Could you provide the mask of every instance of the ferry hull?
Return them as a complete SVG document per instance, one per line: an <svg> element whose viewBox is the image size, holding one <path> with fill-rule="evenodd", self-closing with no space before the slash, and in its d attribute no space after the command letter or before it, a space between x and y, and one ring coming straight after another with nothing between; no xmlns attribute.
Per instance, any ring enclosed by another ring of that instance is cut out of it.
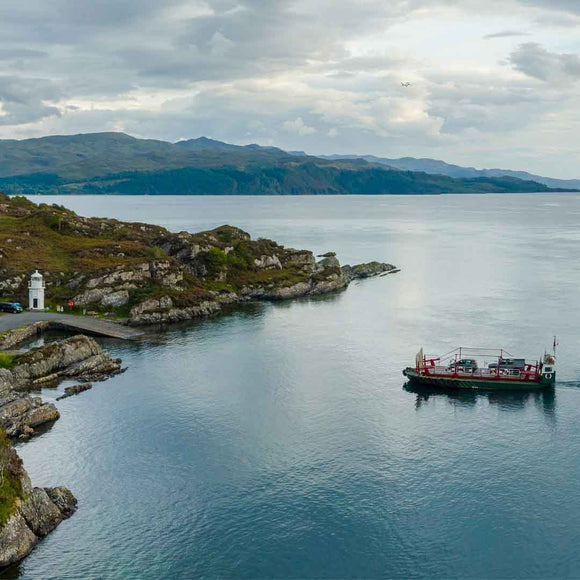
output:
<svg viewBox="0 0 580 580"><path fill-rule="evenodd" d="M416 386L440 388L453 389L474 389L503 391L510 390L536 390L550 388L554 387L555 377L555 372L551 379L541 378L537 381L526 381L508 380L500 378L490 380L485 378L461 377L447 377L419 375L414 368L408 368L403 371L403 375L406 376L411 384Z"/></svg>

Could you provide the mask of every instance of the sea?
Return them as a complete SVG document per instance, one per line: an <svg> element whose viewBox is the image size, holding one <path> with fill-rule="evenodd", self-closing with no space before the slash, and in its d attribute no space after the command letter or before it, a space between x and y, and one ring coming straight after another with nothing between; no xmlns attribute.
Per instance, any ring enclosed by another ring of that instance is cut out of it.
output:
<svg viewBox="0 0 580 580"><path fill-rule="evenodd" d="M79 499L79 509L4 576L26 579L371 578L580 578L580 195L552 193L507 195L229 197L212 196L32 196L33 201L62 204L85 216L100 216L159 224L173 231L201 231L227 223L290 247L309 249L320 255L333 250L344 265L379 260L398 266L400 273L353 283L347 290L322 297L246 305L217 318L171 326L136 342L100 341L128 370L80 395L57 402L61 417L50 430L17 447L35 486L67 485ZM440 355L457 347L504 348L515 356L537 359L554 344L557 340L557 383L554 391L506 393L427 391L406 387L402 369L412 364L418 350ZM42 391L44 400L53 401L63 389Z"/></svg>

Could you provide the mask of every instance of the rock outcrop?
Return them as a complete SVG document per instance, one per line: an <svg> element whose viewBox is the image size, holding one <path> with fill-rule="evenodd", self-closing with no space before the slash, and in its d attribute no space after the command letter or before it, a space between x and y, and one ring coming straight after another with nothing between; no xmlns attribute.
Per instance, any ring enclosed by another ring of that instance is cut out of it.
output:
<svg viewBox="0 0 580 580"><path fill-rule="evenodd" d="M317 261L311 251L286 249L276 246L277 254L269 255L264 254L254 260L255 267L264 270L292 271L292 275L286 278L282 277L275 282L267 279L266 284L257 280L238 285L235 291L209 292L206 299L193 306L181 306L169 295L147 300L133 307L130 312L128 324L137 326L141 325L169 323L216 315L225 305L256 300L284 300L312 295L313 296L332 292L346 288L352 280L371 277L398 271L393 265L377 262L353 266L341 266L333 251L323 255L321 260ZM188 267L199 273L200 265L194 267L195 258L203 250L196 246L186 251L186 236L184 234L176 253L188 262ZM168 251L172 251L172 247L164 247Z"/></svg>
<svg viewBox="0 0 580 580"><path fill-rule="evenodd" d="M2 484L10 481L10 493L4 493L0 498L2 513L6 514L4 521L0 521L0 568L13 564L28 555L40 539L52 531L65 519L71 516L76 509L77 500L66 487L46 488L33 487L20 459L14 450L0 434L0 462L2 466Z"/></svg>
<svg viewBox="0 0 580 580"><path fill-rule="evenodd" d="M57 402L58 401L78 394L87 390L92 389L92 383L83 383L85 384L80 384L64 388L64 394L56 398Z"/></svg>
<svg viewBox="0 0 580 580"><path fill-rule="evenodd" d="M79 335L57 341L16 356L11 369L0 369L0 426L10 438L26 439L34 435L39 427L53 422L61 416L54 404L43 402L41 398L28 396L26 392L47 385L56 386L60 381L73 378L85 384L66 388L64 397L89 389L92 385L89 381L101 381L122 372L121 360L113 358L101 348L93 338Z"/></svg>
<svg viewBox="0 0 580 580"><path fill-rule="evenodd" d="M48 424L57 420L61 416L53 403L44 403L40 397L36 397L22 396L21 394L13 393L1 399L0 400L0 427L5 431L7 436L14 439L17 438L26 439L34 435L35 429L42 425Z"/></svg>
<svg viewBox="0 0 580 580"><path fill-rule="evenodd" d="M349 282L356 279L361 279L387 274L399 272L401 270L390 264L373 261L368 263L360 264L354 266L346 265L342 267L343 273L347 281Z"/></svg>
<svg viewBox="0 0 580 580"><path fill-rule="evenodd" d="M86 381L100 380L121 372L121 359L113 359L110 354L106 353L94 339L83 335L76 335L29 351L15 358L11 372L17 390L33 389L39 385L68 378L74 378Z"/></svg>
<svg viewBox="0 0 580 580"><path fill-rule="evenodd" d="M0 236L7 242L0 247L0 278L6 281L6 291L21 301L26 299L27 261L18 258L22 249L35 256L42 267L48 304L63 305L72 300L73 306L92 314L126 319L130 325L156 324L214 315L228 304L253 300L279 300L331 292L345 288L352 279L394 271L391 265L374 263L342 268L334 252L322 254L318 262L311 251L289 248L265 238L252 239L247 232L229 225L198 233L181 232L174 233L158 226L107 219L81 217L61 206L37 205L23 198L9 198L0 194L0 216L10 217L9 230L0 223Z"/></svg>

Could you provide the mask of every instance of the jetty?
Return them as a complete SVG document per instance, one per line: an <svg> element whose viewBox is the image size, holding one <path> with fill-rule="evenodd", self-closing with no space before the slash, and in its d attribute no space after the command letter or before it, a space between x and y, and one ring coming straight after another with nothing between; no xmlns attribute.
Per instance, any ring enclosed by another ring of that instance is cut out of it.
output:
<svg viewBox="0 0 580 580"><path fill-rule="evenodd" d="M144 335L143 331L132 327L126 326L116 322L77 315L34 311L29 311L18 314L7 314L0 316L0 333L30 325L38 322L45 321L49 322L56 327L60 327L66 330L97 336L113 338L124 340L132 340Z"/></svg>

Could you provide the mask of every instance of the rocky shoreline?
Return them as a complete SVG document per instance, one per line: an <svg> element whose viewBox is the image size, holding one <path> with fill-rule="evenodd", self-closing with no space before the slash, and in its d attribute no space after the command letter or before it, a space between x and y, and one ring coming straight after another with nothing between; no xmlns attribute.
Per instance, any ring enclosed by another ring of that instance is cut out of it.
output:
<svg viewBox="0 0 580 580"><path fill-rule="evenodd" d="M25 557L39 540L75 511L77 502L71 491L64 487L46 488L32 487L30 480L9 440L26 440L38 433L38 429L51 424L61 416L53 403L44 403L40 397L31 397L28 393L44 386L56 386L63 380L73 379L81 383L67 388L59 400L92 388L92 382L105 380L110 377L123 372L120 359L114 359L91 338L83 335L75 335L13 356L10 367L0 369L0 496L4 509L10 508L8 516L0 525L0 568L10 565ZM35 324L29 327L14 330L4 334L2 345L14 346L33 337L47 326Z"/></svg>
<svg viewBox="0 0 580 580"><path fill-rule="evenodd" d="M367 278L399 272L400 270L391 264L374 262L352 266L341 266L334 253L327 253L321 261L316 261L313 254L307 251L301 251L304 272L309 273L306 280L290 285L278 286L272 283L260 286L246 286L235 292L214 292L212 299L200 302L194 306L177 306L170 295L163 296L147 300L132 308L126 324L136 326L171 323L215 315L222 310L225 306L253 301L265 300L274 301L285 300L308 296L314 296L333 292L344 289L354 280ZM274 261L272 257L265 256L264 261L270 260L270 264Z"/></svg>
<svg viewBox="0 0 580 580"><path fill-rule="evenodd" d="M0 214L11 227L5 232L0 219L0 292L26 303L31 256L44 278L46 303L53 307L71 304L78 313L125 321L134 326L181 321L215 314L228 305L255 300L280 300L327 293L346 288L352 280L399 271L392 264L378 262L342 267L334 252L329 252L315 257L312 251L290 248L265 238L252 239L249 233L229 224L199 233L182 232L174 233L158 226L107 219L82 217L61 206L37 205L24 198L9 198L0 193Z"/></svg>
<svg viewBox="0 0 580 580"><path fill-rule="evenodd" d="M378 262L342 266L333 251L315 257L311 251L289 248L267 239L252 240L249 234L236 227L224 226L195 234L187 232L173 233L159 226L97 218L84 218L61 206L36 205L25 198L10 198L0 195L0 260L0 292L26 303L29 270L32 256L41 269L46 288L46 303L53 308L67 304L74 306L77 314L108 318L132 326L157 325L216 315L228 306L252 301L281 300L325 294L345 289L354 280L398 272L394 265ZM0 368L0 452L11 479L3 492L4 474L0 480L0 568L23 559L38 541L75 510L76 500L67 488L33 488L19 458L7 441L28 439L60 416L56 406L30 394L46 386L55 386L65 379L79 383L66 388L59 400L91 388L93 382L104 380L123 371L120 360L112 358L91 338L78 334L23 353L5 354L4 368ZM5 351L49 329L62 327L58 322L45 321L0 334L0 349Z"/></svg>
<svg viewBox="0 0 580 580"><path fill-rule="evenodd" d="M28 475L22 466L22 462L12 447L3 446L0 455L3 477L11 476L13 485L18 491L18 496L13 499L14 504L12 513L0 527L0 568L8 566L21 560L30 553L39 540L55 529L64 520L71 516L76 509L77 501L71 492L65 487L41 488L32 486Z"/></svg>
<svg viewBox="0 0 580 580"><path fill-rule="evenodd" d="M39 429L56 421L61 416L54 403L44 403L40 397L31 397L28 392L55 385L64 380L74 379L80 383L66 388L60 400L92 388L92 382L101 381L122 372L121 360L113 358L101 348L94 339L83 335L75 335L20 354L15 354L10 369L0 368L0 428L11 440L25 440L35 435ZM213 300L206 300L194 306L178 307L169 296L147 300L133 308L126 323L132 325L160 324L180 321L217 314L224 306L254 300L285 300L303 296L324 294L346 288L353 280L388 274L399 271L395 267L377 262L355 266L341 266L333 253L326 254L318 263L310 252L302 252L304 263L310 274L308 281L282 287L269 286L246 288L240 292L217 293ZM74 513L77 501L71 491L64 487L48 488L33 488L16 452L10 447L10 461L18 466L20 495L15 501L13 513L0 528L0 568L13 564L28 555L39 540L50 532L62 521ZM0 336L0 351L12 348L56 326L50 321L43 321L7 332Z"/></svg>
<svg viewBox="0 0 580 580"><path fill-rule="evenodd" d="M44 403L40 397L32 397L27 393L45 386L57 386L60 381L72 379L86 383L104 380L123 371L120 359L114 359L100 347L94 339L83 335L75 335L15 356L9 369L0 369L0 426L11 439L26 439L34 435L36 428L47 423L57 420L60 416L54 404ZM26 335L19 329L11 332L21 336Z"/></svg>

